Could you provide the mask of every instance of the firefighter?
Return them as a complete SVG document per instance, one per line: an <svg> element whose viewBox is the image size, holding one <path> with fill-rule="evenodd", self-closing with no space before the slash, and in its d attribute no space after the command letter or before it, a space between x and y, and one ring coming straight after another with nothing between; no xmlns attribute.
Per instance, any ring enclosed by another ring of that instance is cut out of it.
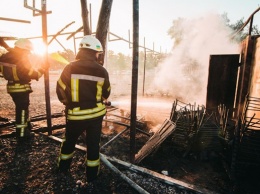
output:
<svg viewBox="0 0 260 194"><path fill-rule="evenodd" d="M33 69L29 59L29 55L33 49L33 45L28 39L20 38L15 43L13 48L9 48L7 53L3 54L0 58L0 62L2 62L2 72L3 76L7 81L7 91L10 95L15 105L16 137L18 141L20 140L22 141L32 136L31 131L31 127L29 119L29 103L30 105L29 95L32 91L31 85L30 83L32 79L37 80L37 82L44 72L44 68L41 68L38 70Z"/></svg>
<svg viewBox="0 0 260 194"><path fill-rule="evenodd" d="M86 174L87 182L89 183L96 179L99 174L100 162L99 151L99 147L102 125L103 117L106 113L106 107L104 103L110 95L110 84L108 72L99 62L99 58L103 51L102 45L98 39L91 35L85 35L81 41L79 46L79 50L76 56L76 60L65 67L58 81L57 80L56 92L59 100L65 105L66 117L66 129L65 136L61 145L60 153L58 159L58 169L62 172L68 172L73 157L76 141L83 132L86 132L86 141L87 151L85 163L86 167Z"/></svg>

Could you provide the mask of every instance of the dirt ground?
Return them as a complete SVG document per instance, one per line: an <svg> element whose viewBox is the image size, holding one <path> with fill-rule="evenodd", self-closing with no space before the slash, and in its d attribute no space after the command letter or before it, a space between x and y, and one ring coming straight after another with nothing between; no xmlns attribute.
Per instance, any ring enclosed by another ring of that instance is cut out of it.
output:
<svg viewBox="0 0 260 194"><path fill-rule="evenodd" d="M74 156L72 166L69 174L61 174L57 172L56 166L56 162L60 147L60 143L49 138L47 134L36 133L32 139L22 143L17 142L13 135L0 137L0 193L8 194L19 193L76 193L88 193L88 187L85 183L84 164L85 152L77 149ZM155 178L126 168L115 163L113 163L120 171L149 193L153 194L176 193L188 194L191 193L196 193L200 190L204 193L221 193L225 194L234 193L246 193L250 194L259 193L259 181L249 183L245 181L241 181L239 185L234 185L230 179L222 157L220 153L210 152L205 153L203 152L191 153L184 158L181 152L173 147L171 139L169 137L161 144L159 148L140 162L138 166L160 173L167 173L169 177L186 183L197 190L197 192L191 189L183 188L178 185L173 185L164 183ZM133 187L106 165L102 162L101 167L101 175L95 183L95 189L93 193L108 194L123 194L138 193ZM101 153L107 156L116 158L129 163L130 136L128 130L102 149ZM30 114L31 117L46 115L46 109L43 82L43 78L38 82L32 82L32 86L34 91L31 95ZM14 106L10 97L6 93L4 80L0 78L0 90L1 94L0 103L0 117L7 118L10 123L14 120ZM105 144L125 128L120 125L104 122L101 140L101 146ZM58 76L54 74L51 78L50 86L51 108L51 114L62 113L64 106L56 99L55 87ZM157 116L155 112L150 112L150 117L142 118L148 125L145 129L148 134L154 126L159 125L169 115L157 111ZM149 137L141 133L137 133L136 138L136 150L138 151L147 141ZM64 125L65 122L64 117L52 118L52 125ZM42 127L46 127L46 120L33 122L34 129ZM64 134L64 129L60 129L53 131L53 136L61 138ZM6 134L14 129L10 127L0 128L0 135ZM79 145L84 146L84 141L79 139ZM112 95L115 100L118 97ZM128 114L126 110L124 116Z"/></svg>

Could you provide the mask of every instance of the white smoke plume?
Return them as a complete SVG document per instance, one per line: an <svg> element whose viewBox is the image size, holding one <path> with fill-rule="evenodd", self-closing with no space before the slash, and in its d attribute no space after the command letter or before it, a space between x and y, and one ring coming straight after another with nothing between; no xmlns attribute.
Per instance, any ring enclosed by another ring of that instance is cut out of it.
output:
<svg viewBox="0 0 260 194"><path fill-rule="evenodd" d="M180 44L172 49L172 54L161 63L156 71L156 75L153 81L152 88L160 92L169 94L175 98L187 103L195 103L205 105L208 76L208 71L210 55L215 54L239 54L239 44L230 41L229 36L232 32L225 24L220 15L216 14L205 14L205 16L183 21L180 27L183 29L183 39Z"/></svg>

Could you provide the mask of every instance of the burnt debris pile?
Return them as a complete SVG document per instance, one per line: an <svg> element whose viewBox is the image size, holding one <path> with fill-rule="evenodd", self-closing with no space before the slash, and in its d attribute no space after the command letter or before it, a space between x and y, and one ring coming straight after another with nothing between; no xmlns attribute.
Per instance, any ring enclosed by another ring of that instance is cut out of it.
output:
<svg viewBox="0 0 260 194"><path fill-rule="evenodd" d="M258 175L259 177L260 171L260 98L253 97L247 96L244 106L243 112L241 117L238 121L235 130L235 136L233 140L231 168L233 176L241 176L248 175L248 173Z"/></svg>

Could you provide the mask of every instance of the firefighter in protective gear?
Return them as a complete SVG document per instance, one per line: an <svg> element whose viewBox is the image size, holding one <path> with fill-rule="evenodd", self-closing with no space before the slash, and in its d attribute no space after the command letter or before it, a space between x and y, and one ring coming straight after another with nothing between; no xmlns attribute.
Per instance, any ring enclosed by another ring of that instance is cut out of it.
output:
<svg viewBox="0 0 260 194"><path fill-rule="evenodd" d="M100 166L99 147L102 125L103 118L106 113L106 106L102 103L110 96L110 84L108 72L98 61L99 56L103 51L102 45L98 39L91 35L87 35L81 40L79 50L76 56L76 60L65 67L58 81L57 82L56 91L58 98L66 107L66 128L65 137L61 145L60 153L58 159L58 166L60 171L65 172L69 170L74 152L76 141L83 132L86 132L86 141L87 151L85 164L86 166L86 174L87 182L93 181L98 175Z"/></svg>
<svg viewBox="0 0 260 194"><path fill-rule="evenodd" d="M33 69L29 59L29 55L33 49L33 44L27 39L21 38L16 41L13 48L9 48L7 53L2 55L0 58L2 72L3 76L7 81L7 91L10 95L15 104L15 108L16 116L15 114L16 126L16 136L18 140L22 140L25 137L29 137L31 128L29 118L29 103L30 105L29 95L32 91L31 85L30 83L32 79L37 80L41 77L44 71L43 69L37 70Z"/></svg>

